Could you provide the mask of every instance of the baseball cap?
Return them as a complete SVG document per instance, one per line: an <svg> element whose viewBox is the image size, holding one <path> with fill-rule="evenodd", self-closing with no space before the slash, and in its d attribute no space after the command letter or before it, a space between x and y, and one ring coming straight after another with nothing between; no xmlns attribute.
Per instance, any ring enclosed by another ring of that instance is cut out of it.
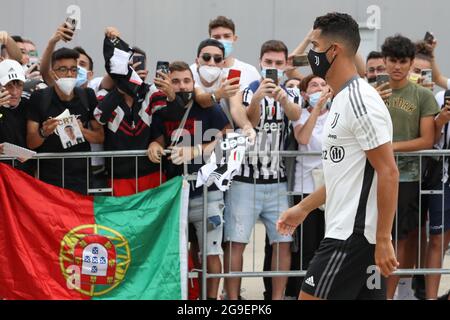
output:
<svg viewBox="0 0 450 320"><path fill-rule="evenodd" d="M1 62L0 63L0 85L4 86L7 84L11 81L18 80L24 82L26 81L24 72L23 68L18 62L14 60L7 59Z"/></svg>
<svg viewBox="0 0 450 320"><path fill-rule="evenodd" d="M223 44L217 40L216 39L208 38L210 39L203 40L199 45L197 52L197 57L199 56L202 49L208 46L213 46L219 48L222 52L225 57L225 49Z"/></svg>

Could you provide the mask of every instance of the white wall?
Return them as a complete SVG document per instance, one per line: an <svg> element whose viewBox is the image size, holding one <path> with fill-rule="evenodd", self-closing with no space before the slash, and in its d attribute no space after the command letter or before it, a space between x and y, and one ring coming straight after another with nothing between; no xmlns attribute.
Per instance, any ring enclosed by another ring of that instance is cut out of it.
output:
<svg viewBox="0 0 450 320"><path fill-rule="evenodd" d="M370 5L378 5L381 11L381 28L378 33L378 45L388 36L399 32L415 40L421 39L427 30L433 31L440 42L437 53L437 58L444 73L450 76L450 47L446 35L446 22L450 6L450 2L434 0L425 1L419 0L342 0L336 1L326 0L143 0L7 0L0 0L0 29L29 38L37 43L39 49L42 53L49 38L59 24L65 20L67 8L71 5L78 5L81 10L81 30L78 30L75 38L69 46L81 45L93 56L96 73L102 73L104 64L102 53L103 30L106 26L113 25L118 27L130 45L138 45L148 52L152 74L157 60L171 60L180 59L190 63L194 61L198 43L207 37L207 27L210 19L220 14L232 18L236 24L239 38L236 48L236 54L239 59L257 65L260 46L265 40L278 39L285 41L289 48L293 49L311 27L315 17L330 11L342 11L350 13L358 22L365 23L369 16L366 11Z"/></svg>

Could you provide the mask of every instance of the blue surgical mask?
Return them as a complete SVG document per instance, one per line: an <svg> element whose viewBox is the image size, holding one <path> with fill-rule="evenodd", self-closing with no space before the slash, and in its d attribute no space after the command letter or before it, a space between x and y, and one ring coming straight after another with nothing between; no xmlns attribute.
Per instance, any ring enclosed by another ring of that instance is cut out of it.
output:
<svg viewBox="0 0 450 320"><path fill-rule="evenodd" d="M315 107L317 104L321 96L322 92L320 91L315 93L314 93L310 95L309 96L309 104L311 107Z"/></svg>
<svg viewBox="0 0 450 320"><path fill-rule="evenodd" d="M76 87L80 87L86 83L88 81L87 76L88 71L85 68L78 66L78 71L77 76Z"/></svg>
<svg viewBox="0 0 450 320"><path fill-rule="evenodd" d="M233 41L227 40L219 40L223 45L225 49L225 58L228 58L231 54L232 53L234 48L233 47Z"/></svg>
<svg viewBox="0 0 450 320"><path fill-rule="evenodd" d="M277 69L277 74L279 82L280 82L280 81L283 77L284 75L284 71L279 69ZM263 68L262 66L261 70L260 75L261 73L262 78L266 78L266 70L269 68Z"/></svg>

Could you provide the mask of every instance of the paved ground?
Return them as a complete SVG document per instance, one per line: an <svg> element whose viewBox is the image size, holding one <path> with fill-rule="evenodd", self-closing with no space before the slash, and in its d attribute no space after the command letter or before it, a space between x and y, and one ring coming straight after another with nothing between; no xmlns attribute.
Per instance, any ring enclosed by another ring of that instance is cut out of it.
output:
<svg viewBox="0 0 450 320"><path fill-rule="evenodd" d="M252 239L246 250L244 260L244 271L262 271L263 268L265 232L262 223L257 223L256 228L254 242L252 237ZM261 278L244 278L242 284L243 291L242 294L246 299L259 300L263 299L264 286ZM442 278L439 295L447 292L450 288L450 276L443 276ZM444 268L450 269L450 255L447 254L444 263Z"/></svg>

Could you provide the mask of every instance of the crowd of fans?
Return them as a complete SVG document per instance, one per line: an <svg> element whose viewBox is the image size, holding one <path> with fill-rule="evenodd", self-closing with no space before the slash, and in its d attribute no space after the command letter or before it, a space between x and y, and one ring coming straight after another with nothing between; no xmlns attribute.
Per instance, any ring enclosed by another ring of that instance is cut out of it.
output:
<svg viewBox="0 0 450 320"><path fill-rule="evenodd" d="M36 162L3 161L45 182L85 194L92 188L109 187L113 195L122 196L152 188L175 176L197 173L227 131L236 130L253 142L253 148L260 156L247 158L227 193L212 185L208 190L207 270L211 273L242 271L244 251L258 218L264 223L266 230L265 270L284 271L306 269L324 236L324 208L316 210L291 237L279 234L275 228L279 214L316 190L321 174L321 156L310 156L283 160L266 152L289 150L322 152L322 132L330 110L333 93L325 79L312 74L302 74L295 59L303 57L311 42L309 33L291 53L281 40L268 40L260 46L259 65L255 67L236 58L233 50L238 43L235 25L230 18L219 16L210 21L205 39L199 42L195 62L172 61L151 77L147 69L149 64L147 53L135 46L129 46L114 27L105 28L104 54L106 71L104 75L94 75L94 61L82 47L54 49L59 42L69 46L75 31L68 23L61 24L50 38L44 52L39 56L33 41L1 31L0 94L0 155L6 142L41 152L58 153L99 151L148 150L148 158L123 157L115 159L92 158L89 163L80 159L40 160L38 173ZM394 151L401 152L448 148L448 124L450 117L450 81L440 71L435 56L437 41L432 36L415 42L399 34L386 38L379 52L371 52L365 59L359 55L356 60L359 74L375 87L391 114L394 132ZM393 231L400 268L441 268L445 251L450 241L450 190L446 163L443 177L444 193L420 198L421 171L418 158L398 157L400 180L397 215ZM392 275L388 280L387 295L389 299L438 298L440 275L401 278ZM192 225L191 254L196 268L201 266L203 190L192 185L189 206L189 221ZM265 279L265 299L280 299L298 296L303 278L274 277ZM57 117L66 110L76 117L84 139L66 148L55 131L60 122ZM225 299L240 299L240 278L226 278L224 283ZM207 299L218 299L220 279L208 279ZM204 134L209 130L216 130L213 136ZM295 196L287 196L288 191L294 192Z"/></svg>

